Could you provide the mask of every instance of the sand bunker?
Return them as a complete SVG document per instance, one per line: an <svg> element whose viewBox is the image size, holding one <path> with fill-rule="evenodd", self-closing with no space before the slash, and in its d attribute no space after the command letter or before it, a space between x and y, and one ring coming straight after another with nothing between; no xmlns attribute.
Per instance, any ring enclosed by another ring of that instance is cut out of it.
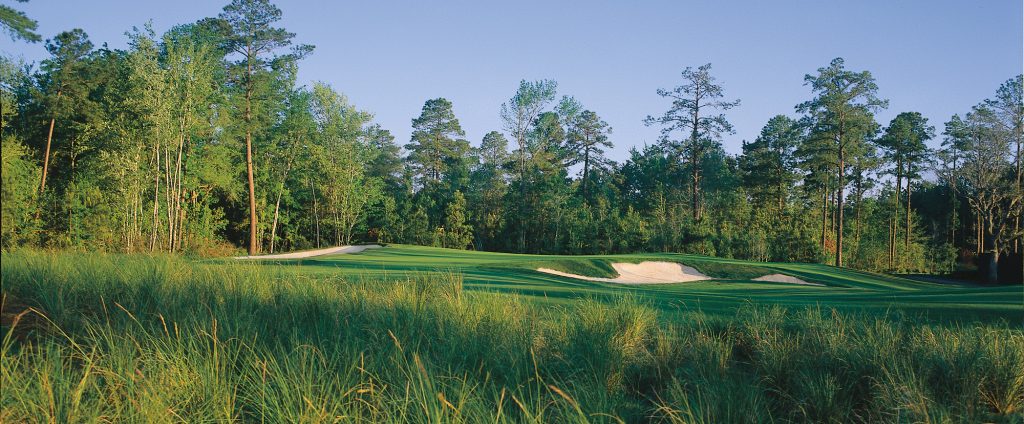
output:
<svg viewBox="0 0 1024 424"><path fill-rule="evenodd" d="M278 254L234 257L237 259L299 259L325 255L358 253L368 249L383 247L379 245L356 245L354 246L340 246L328 248Z"/></svg>
<svg viewBox="0 0 1024 424"><path fill-rule="evenodd" d="M538 268L537 271L550 274L589 281L606 282L624 284L661 284L707 280L711 278L688 266L672 262L642 262L637 264L629 263L611 263L612 267L619 275L615 278L606 278L592 277L568 273L546 268Z"/></svg>
<svg viewBox="0 0 1024 424"><path fill-rule="evenodd" d="M637 264L629 263L611 263L612 267L619 275L614 278L608 278L592 277L569 273L547 268L537 268L539 272L582 280L624 284L661 284L709 280L713 279L691 267L673 262L642 262ZM812 286L823 286L822 284L810 282L791 276L782 274L771 274L753 279L753 281L771 282Z"/></svg>
<svg viewBox="0 0 1024 424"><path fill-rule="evenodd" d="M817 286L823 286L822 284L809 282L803 280L792 276L781 274L771 274L759 277L752 280L756 281L773 282L782 283L802 285Z"/></svg>

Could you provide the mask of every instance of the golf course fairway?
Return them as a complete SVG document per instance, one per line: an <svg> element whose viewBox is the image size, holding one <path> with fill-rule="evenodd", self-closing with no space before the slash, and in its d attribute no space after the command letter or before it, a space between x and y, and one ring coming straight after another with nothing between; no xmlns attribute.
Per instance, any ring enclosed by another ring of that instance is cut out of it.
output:
<svg viewBox="0 0 1024 424"><path fill-rule="evenodd" d="M662 309L698 310L705 313L730 312L748 303L792 307L813 306L840 310L881 313L899 311L929 319L948 321L1003 319L1020 324L1024 322L1024 289L1020 286L981 286L973 284L935 283L876 273L864 272L819 264L767 263L670 253L579 256L533 255L469 251L393 244L384 248L366 250L356 254L331 254L293 260L264 260L262 264L292 272L341 275L353 280L376 279L401 280L425 273L441 274L454 273L461 276L467 289L522 295L542 303L563 303L582 298L609 299L626 294L634 295ZM537 268L547 268L590 277L615 277L612 262L640 263L645 261L675 262L695 268L714 279L670 284L628 285L589 281L538 272ZM798 285L754 280L770 274L782 274L820 285Z"/></svg>

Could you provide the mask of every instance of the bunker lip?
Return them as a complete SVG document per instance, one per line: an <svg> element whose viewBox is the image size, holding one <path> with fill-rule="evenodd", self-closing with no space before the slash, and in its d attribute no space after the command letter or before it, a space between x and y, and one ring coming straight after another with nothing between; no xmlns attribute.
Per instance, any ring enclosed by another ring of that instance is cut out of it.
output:
<svg viewBox="0 0 1024 424"><path fill-rule="evenodd" d="M612 278L591 277L563 272L548 268L538 268L537 271L554 275L590 281L624 284L663 284L698 281L708 280L712 278L703 274L694 268L674 262L656 262L648 261L636 264L632 263L611 263L613 269L618 273L618 277Z"/></svg>
<svg viewBox="0 0 1024 424"><path fill-rule="evenodd" d="M689 266L673 262L660 262L646 261L639 263L611 263L611 267L619 274L614 278L593 277L569 273L548 268L537 268L538 272L589 281L634 285L647 284L666 284L711 280L714 279ZM777 273L767 275L753 279L752 281L767 282L813 286L823 286L822 284L809 282L792 276Z"/></svg>
<svg viewBox="0 0 1024 424"><path fill-rule="evenodd" d="M297 259L336 254L347 254L358 253L368 249L382 248L382 246L374 244L368 245L346 245L320 249L286 253L280 254L241 256L234 257L234 259Z"/></svg>
<svg viewBox="0 0 1024 424"><path fill-rule="evenodd" d="M755 281L771 282L792 284L814 286L824 286L823 284L810 282L788 275L775 273L777 274L773 274L767 275L753 279Z"/></svg>

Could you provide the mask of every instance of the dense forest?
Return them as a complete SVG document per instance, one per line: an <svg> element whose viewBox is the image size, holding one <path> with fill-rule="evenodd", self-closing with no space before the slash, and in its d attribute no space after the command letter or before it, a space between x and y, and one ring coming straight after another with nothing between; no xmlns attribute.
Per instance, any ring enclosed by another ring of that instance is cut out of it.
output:
<svg viewBox="0 0 1024 424"><path fill-rule="evenodd" d="M849 69L840 57L805 75L806 101L769 119L756 139L743 142L740 154L726 153L721 142L734 134L728 112L743 105L707 64L683 70L679 79L651 92L664 98L664 110L650 112L644 123L662 130L657 144L634 147L621 164L606 158L606 148L638 142L618 139L601 116L548 80L511 82L508 100L495 99L495 110L504 125L478 140L467 140L449 99L426 99L409 140L399 140L327 83L299 84L296 70L314 47L294 42L295 35L278 25L282 12L266 0L234 0L218 15L156 34L148 25L130 30L125 50L95 45L81 29L68 30L43 41L25 15L5 15L4 28L23 43L44 42L51 56L36 65L2 57L2 245L136 252L175 252L222 256L246 247L251 254L364 242L406 243L494 251L575 254L672 251L767 261L820 262L877 271L940 273L980 265L986 278L996 280L997 262L1019 262L1022 232L1021 145L1024 140L1022 76L1013 76L959 115L928 118L915 111L901 111L889 122L878 122L875 114L889 104L869 71Z"/></svg>

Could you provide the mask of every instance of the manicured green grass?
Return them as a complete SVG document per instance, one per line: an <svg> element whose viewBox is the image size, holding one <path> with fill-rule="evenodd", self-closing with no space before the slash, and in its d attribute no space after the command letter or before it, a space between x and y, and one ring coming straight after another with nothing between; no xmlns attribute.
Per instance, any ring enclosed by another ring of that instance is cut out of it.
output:
<svg viewBox="0 0 1024 424"><path fill-rule="evenodd" d="M285 272L299 268L303 274L326 274L365 278L403 279L425 272L453 272L462 274L467 289L511 293L527 296L540 302L557 303L583 298L614 299L626 292L665 310L699 310L706 313L730 313L745 304L835 308L846 311L882 314L888 311L897 311L931 320L954 321L979 320L1004 320L1024 326L1024 289L1020 286L959 286L926 282L817 264L763 263L690 255L668 254L605 255L601 256L551 256L462 251L418 246L394 245L379 249L369 250L357 255L337 255L276 262ZM643 261L666 261L683 263L717 279L712 281L662 285L626 285L586 281L536 272L537 268L544 267L587 276L614 277L611 262L638 262ZM750 281L754 278L773 273L782 273L825 285L821 287Z"/></svg>
<svg viewBox="0 0 1024 424"><path fill-rule="evenodd" d="M5 251L0 262L3 299L0 356L0 422L465 422L1022 422L1024 414L1024 335L1020 320L1020 288L951 287L813 265L761 264L678 255L632 255L624 257L542 257L397 246L351 255L272 263L227 260L197 261L173 257ZM539 264L599 274L612 261L677 260L724 279L711 282L649 286L623 286L571 280L532 271ZM742 280L762 269L789 273L829 287L807 287Z"/></svg>

